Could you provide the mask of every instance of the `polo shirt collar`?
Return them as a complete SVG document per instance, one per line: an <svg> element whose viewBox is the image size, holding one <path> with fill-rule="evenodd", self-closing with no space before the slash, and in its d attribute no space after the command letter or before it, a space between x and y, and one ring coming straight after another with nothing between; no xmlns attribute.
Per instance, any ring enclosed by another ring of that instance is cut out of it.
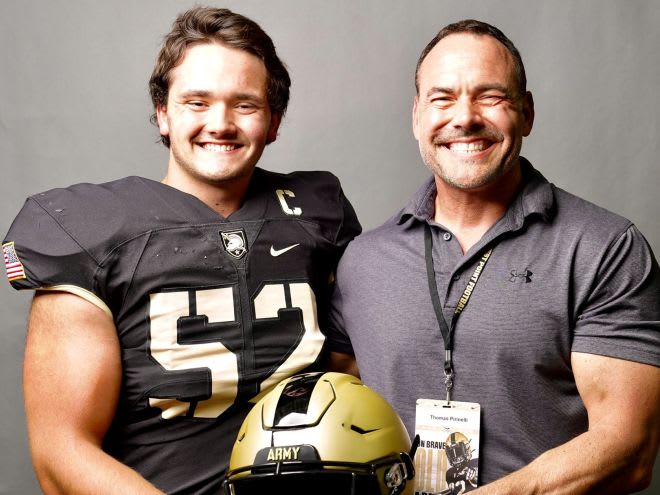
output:
<svg viewBox="0 0 660 495"><path fill-rule="evenodd" d="M552 186L543 175L534 168L524 157L520 157L523 181L523 187L510 206L503 219L508 225L509 230L516 230L522 227L526 219L537 214L545 222L550 221L553 215L555 202ZM436 188L433 175L425 181L398 215L397 224L402 224L415 221L426 222L433 218L435 207Z"/></svg>

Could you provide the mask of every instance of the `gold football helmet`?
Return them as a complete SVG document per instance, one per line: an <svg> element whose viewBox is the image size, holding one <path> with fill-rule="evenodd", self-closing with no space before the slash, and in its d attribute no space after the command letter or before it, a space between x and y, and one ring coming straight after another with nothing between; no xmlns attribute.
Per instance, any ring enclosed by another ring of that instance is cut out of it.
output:
<svg viewBox="0 0 660 495"><path fill-rule="evenodd" d="M283 381L259 400L244 421L232 451L229 470L224 485L225 493L233 495L271 493L332 495L347 494L357 495L380 494L395 495L412 494L414 472L410 439L401 419L384 399L353 376L337 373L309 373L293 376Z"/></svg>
<svg viewBox="0 0 660 495"><path fill-rule="evenodd" d="M445 452L450 465L457 468L462 468L467 465L472 457L472 450L470 445L470 441L462 432L454 432L448 436L445 442Z"/></svg>

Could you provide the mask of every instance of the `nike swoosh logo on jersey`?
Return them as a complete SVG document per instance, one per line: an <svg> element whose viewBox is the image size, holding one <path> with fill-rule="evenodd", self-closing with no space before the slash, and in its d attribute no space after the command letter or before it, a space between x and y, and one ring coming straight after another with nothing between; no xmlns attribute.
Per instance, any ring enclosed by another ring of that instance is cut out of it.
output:
<svg viewBox="0 0 660 495"><path fill-rule="evenodd" d="M296 247L300 245L298 244L294 244L279 250L276 250L271 244L270 252L271 256L275 257L279 256Z"/></svg>

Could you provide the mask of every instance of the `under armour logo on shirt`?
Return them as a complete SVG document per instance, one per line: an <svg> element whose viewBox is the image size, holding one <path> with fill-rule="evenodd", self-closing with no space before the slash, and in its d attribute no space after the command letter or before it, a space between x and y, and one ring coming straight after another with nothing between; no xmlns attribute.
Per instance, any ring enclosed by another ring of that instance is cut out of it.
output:
<svg viewBox="0 0 660 495"><path fill-rule="evenodd" d="M514 282L518 281L528 283L532 281L533 272L527 269L523 271L519 272L516 270L512 270L510 273L511 275L509 279L510 282Z"/></svg>

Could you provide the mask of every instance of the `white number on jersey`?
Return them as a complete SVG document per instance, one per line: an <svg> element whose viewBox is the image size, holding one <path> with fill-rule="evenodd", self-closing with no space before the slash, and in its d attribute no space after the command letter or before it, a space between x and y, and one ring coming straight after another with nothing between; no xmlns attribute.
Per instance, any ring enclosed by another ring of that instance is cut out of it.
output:
<svg viewBox="0 0 660 495"><path fill-rule="evenodd" d="M177 343L177 322L179 318L189 316L189 291L151 293L150 314L150 355L167 370L172 371L206 368L211 372L211 398L197 403L193 417L206 418L216 418L234 403L238 390L239 374L237 356L219 342L181 344ZM285 361L260 384L262 391L313 363L320 354L324 339L318 324L316 302L314 292L308 283L289 283L291 306L300 309L303 317L304 331L303 337ZM207 316L209 323L236 322L233 287L195 290L197 316ZM285 286L281 283L271 283L263 286L253 300L255 320L277 318L279 309L286 309ZM191 403L168 398L149 398L150 406L162 409L162 418L168 419L188 413Z"/></svg>

